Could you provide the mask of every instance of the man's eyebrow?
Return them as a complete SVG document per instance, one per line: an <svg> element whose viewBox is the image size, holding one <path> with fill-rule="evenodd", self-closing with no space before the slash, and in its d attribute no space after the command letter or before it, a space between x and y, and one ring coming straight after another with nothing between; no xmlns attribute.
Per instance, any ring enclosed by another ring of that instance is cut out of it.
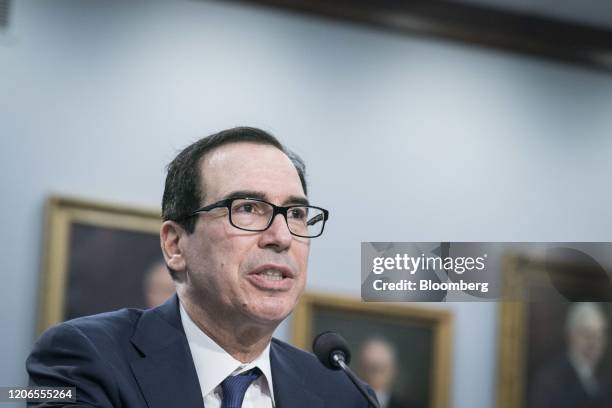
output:
<svg viewBox="0 0 612 408"><path fill-rule="evenodd" d="M298 196L291 196L283 202L283 205L293 204L302 205L306 205L306 206L310 205L308 199L304 197Z"/></svg>
<svg viewBox="0 0 612 408"><path fill-rule="evenodd" d="M223 198L225 199L242 198L253 198L263 200L267 200L266 194L264 192L251 190L241 190L237 191L234 191L228 194Z"/></svg>
<svg viewBox="0 0 612 408"><path fill-rule="evenodd" d="M242 198L251 198L269 201L267 194L261 191L247 190L241 190L228 193L223 199ZM309 205L309 202L307 198L300 196L289 196L281 205L285 206L290 204L299 205Z"/></svg>

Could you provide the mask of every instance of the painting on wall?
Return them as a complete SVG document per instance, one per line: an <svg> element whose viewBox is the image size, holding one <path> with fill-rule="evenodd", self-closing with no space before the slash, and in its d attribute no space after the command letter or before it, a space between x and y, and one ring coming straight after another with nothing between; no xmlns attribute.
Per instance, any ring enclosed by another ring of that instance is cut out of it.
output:
<svg viewBox="0 0 612 408"><path fill-rule="evenodd" d="M365 303L360 300L327 295L305 294L294 312L293 331L293 343L300 348L311 350L312 340L319 333L330 330L340 333L347 341L352 354L351 367L362 379L373 387L382 406L393 408L444 408L449 406L451 326L451 316L448 311L395 304Z"/></svg>
<svg viewBox="0 0 612 408"><path fill-rule="evenodd" d="M608 341L612 336L612 303L587 301L599 296L592 289L592 284L584 279L591 274L583 268L566 265L559 269L551 269L550 263L525 256L509 256L504 263L504 289L506 297L520 300L502 303L500 308L499 361L497 408L582 407L602 408L612 406L612 348ZM559 292L551 281L562 279L566 287L578 288L582 292L579 297L567 299L567 293Z"/></svg>
<svg viewBox="0 0 612 408"><path fill-rule="evenodd" d="M47 223L45 235L45 250L42 275L39 320L39 332L58 322L78 317L128 307L145 308L157 305L174 292L174 286L164 264L160 249L159 232L161 217L157 211L118 205L102 204L90 201L61 197L51 197L47 203Z"/></svg>

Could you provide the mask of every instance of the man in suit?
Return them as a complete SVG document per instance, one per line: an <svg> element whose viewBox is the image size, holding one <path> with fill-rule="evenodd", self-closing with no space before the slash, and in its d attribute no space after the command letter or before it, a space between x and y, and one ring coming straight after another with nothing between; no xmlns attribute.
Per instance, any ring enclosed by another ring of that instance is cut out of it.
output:
<svg viewBox="0 0 612 408"><path fill-rule="evenodd" d="M177 294L157 308L142 310L127 309L73 320L51 328L40 337L26 363L32 385L76 386L77 406L98 407L201 408L274 407L278 408L367 407L367 402L342 373L326 369L311 355L271 337L272 333L294 308L305 286L310 240L322 234L328 211L308 204L303 160L283 147L271 134L252 128L234 128L204 138L185 148L169 165L162 205L161 247L166 264L176 286ZM48 403L36 406L55 406Z"/></svg>
<svg viewBox="0 0 612 408"><path fill-rule="evenodd" d="M415 408L414 404L402 398L394 392L395 382L399 375L399 369L397 363L397 355L395 347L383 337L373 336L366 339L361 345L359 349L359 358L361 377L364 380L370 385L375 393L381 408Z"/></svg>
<svg viewBox="0 0 612 408"><path fill-rule="evenodd" d="M606 383L596 370L603 356L606 346L607 319L605 314L598 303L572 303L568 311L566 323L566 336L568 348L567 353L543 368L537 374L530 390L528 408L608 408L612 406L612 402L606 389Z"/></svg>

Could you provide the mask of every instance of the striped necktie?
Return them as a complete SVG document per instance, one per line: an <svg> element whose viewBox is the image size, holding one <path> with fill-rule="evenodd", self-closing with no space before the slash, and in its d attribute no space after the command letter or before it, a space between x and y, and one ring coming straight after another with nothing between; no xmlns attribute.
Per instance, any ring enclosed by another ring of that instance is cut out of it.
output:
<svg viewBox="0 0 612 408"><path fill-rule="evenodd" d="M261 374L260 368L255 368L238 375L232 376L228 376L221 384L223 392L223 396L221 408L241 408L241 407L246 391L252 382L256 380Z"/></svg>

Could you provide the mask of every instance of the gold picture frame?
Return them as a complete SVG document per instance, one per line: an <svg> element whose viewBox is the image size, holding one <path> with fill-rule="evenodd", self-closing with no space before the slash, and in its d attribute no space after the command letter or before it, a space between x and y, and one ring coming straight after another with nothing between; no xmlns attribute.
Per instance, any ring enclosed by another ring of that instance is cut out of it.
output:
<svg viewBox="0 0 612 408"><path fill-rule="evenodd" d="M527 282L527 277L523 272L529 263L528 259L518 256L509 255L502 259L502 278L503 295L508 295L514 301L505 301L500 303L499 312L499 359L497 381L497 408L522 408L525 400L525 383L523 379L525 368L525 320L527 311L526 303L519 297L524 293Z"/></svg>
<svg viewBox="0 0 612 408"><path fill-rule="evenodd" d="M419 330L427 332L430 340L430 358L423 360L423 364L429 364L426 368L430 375L426 379L428 390L425 397L425 405L430 408L446 408L450 406L451 343L452 337L452 314L446 310L434 309L397 303L367 303L355 298L324 294L304 293L293 314L292 339L294 346L307 350L311 350L311 343L315 334L328 328L317 322L318 317L326 313L337 313L340 318L329 329L336 330L343 322L354 326L365 325L370 328L379 326L384 333L385 328L399 328L398 332L405 329L409 336L411 330ZM353 351L353 360L356 360L357 350L355 345L359 344L359 335L351 337L338 330L347 340ZM405 344L394 344L399 353L403 350L413 355L418 354L406 349ZM387 339L393 343L392 333ZM402 354L398 353L399 361Z"/></svg>
<svg viewBox="0 0 612 408"><path fill-rule="evenodd" d="M62 196L51 196L46 202L46 220L40 290L38 331L39 333L51 326L66 319L67 294L71 271L71 260L80 242L74 242L76 238L74 234L77 228L95 233L102 232L106 241L122 234L132 234L142 241L146 243L148 253L154 253L156 249L148 247L156 244L161 260L161 252L159 245L159 232L161 224L161 217L159 211L131 206L102 203L95 201ZM84 263L105 260L115 255L100 251L79 263L82 270ZM92 290L91 295L107 296L112 293L100 293L96 290ZM117 281L117 287L121 287L124 282ZM88 282L87 276L83 278L80 282Z"/></svg>

